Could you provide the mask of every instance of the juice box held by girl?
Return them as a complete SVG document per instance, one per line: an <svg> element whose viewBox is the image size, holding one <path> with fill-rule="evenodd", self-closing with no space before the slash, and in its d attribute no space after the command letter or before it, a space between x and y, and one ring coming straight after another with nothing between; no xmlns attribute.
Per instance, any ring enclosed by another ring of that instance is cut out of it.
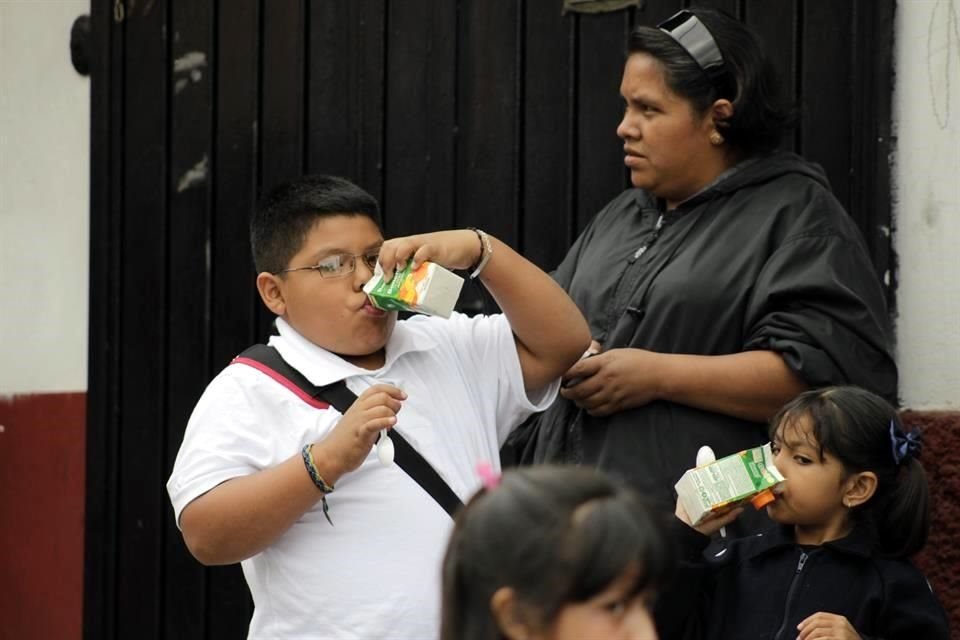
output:
<svg viewBox="0 0 960 640"><path fill-rule="evenodd" d="M769 443L762 446L742 451L737 453L686 471L675 486L681 504L695 526L711 513L727 511L747 501L751 501L755 508L760 509L775 498L775 492L785 480L774 464L771 447Z"/></svg>

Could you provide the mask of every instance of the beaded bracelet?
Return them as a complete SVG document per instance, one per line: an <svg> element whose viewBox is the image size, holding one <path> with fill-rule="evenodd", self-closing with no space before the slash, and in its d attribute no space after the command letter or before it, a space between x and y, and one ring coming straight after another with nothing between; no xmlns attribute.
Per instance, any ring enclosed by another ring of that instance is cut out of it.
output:
<svg viewBox="0 0 960 640"><path fill-rule="evenodd" d="M321 501L323 513L330 525L334 525L329 515L329 508L326 495L334 491L334 487L326 483L319 473L312 458L312 451L313 443L309 443L302 448L301 453L305 466L314 484L322 493Z"/></svg>

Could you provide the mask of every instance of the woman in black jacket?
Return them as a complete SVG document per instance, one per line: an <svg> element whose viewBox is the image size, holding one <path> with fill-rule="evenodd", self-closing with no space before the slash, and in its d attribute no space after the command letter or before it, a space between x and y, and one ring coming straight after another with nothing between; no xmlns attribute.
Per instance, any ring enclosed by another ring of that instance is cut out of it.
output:
<svg viewBox="0 0 960 640"><path fill-rule="evenodd" d="M765 443L767 422L784 403L808 388L855 383L891 400L896 397L897 375L882 289L858 228L834 196L820 167L776 148L793 112L782 103L772 66L749 27L717 11L694 9L681 12L658 27L638 26L630 35L621 88L626 110L616 133L623 139L624 159L634 187L617 197L590 222L553 275L575 301L590 324L596 355L582 359L567 372L561 396L538 420L539 431L524 460L581 463L617 473L645 495L661 502L665 515L673 511L672 487L704 444L721 456ZM747 523L749 516L736 523L744 533L767 523Z"/></svg>
<svg viewBox="0 0 960 640"><path fill-rule="evenodd" d="M949 640L947 617L923 575L908 561L926 542L929 525L927 479L917 458L921 444L918 431L903 433L896 410L878 396L857 387L834 387L804 393L784 407L774 420L771 436L776 465L786 479L782 493L766 509L777 527L702 555L711 534L737 514L731 513L696 527L682 527L678 537L689 558L670 603L697 603L698 616L666 611L660 618L664 638L680 638L679 627L686 627L686 638L736 640L869 640ZM677 517L689 524L689 520L678 502Z"/></svg>

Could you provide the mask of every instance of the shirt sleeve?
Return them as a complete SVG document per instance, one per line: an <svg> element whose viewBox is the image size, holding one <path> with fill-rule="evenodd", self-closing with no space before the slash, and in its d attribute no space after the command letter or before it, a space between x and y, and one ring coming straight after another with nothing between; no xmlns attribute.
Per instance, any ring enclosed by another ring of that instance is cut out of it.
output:
<svg viewBox="0 0 960 640"><path fill-rule="evenodd" d="M559 377L543 388L526 392L524 385L523 376L514 335L507 319L503 314L470 317L455 313L449 320L450 335L458 358L462 360L478 383L470 389L480 407L495 407L494 418L498 445L502 445L509 433L532 413L544 410L550 406L558 394L560 382Z"/></svg>
<svg viewBox="0 0 960 640"><path fill-rule="evenodd" d="M280 463L298 452L302 443L315 439L318 433L325 431L338 419L339 413L331 409L320 412L314 421L295 420L294 412L306 410L295 403L303 403L292 394L271 403L276 394L263 393L263 387L274 383L258 372L243 365L231 365L213 380L202 395L190 417L167 487L178 527L181 513L186 505L218 485L233 478L251 474Z"/></svg>
<svg viewBox="0 0 960 640"><path fill-rule="evenodd" d="M746 350L772 350L780 353L789 367L810 385L855 384L871 390L889 399L896 399L897 376L883 294L869 258L861 244L836 233L807 233L787 240L771 257L763 268L752 293L745 318Z"/></svg>

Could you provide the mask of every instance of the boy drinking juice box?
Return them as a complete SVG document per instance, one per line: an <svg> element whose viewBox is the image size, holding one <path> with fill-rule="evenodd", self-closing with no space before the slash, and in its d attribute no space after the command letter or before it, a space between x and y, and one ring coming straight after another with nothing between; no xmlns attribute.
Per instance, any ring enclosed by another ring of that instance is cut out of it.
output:
<svg viewBox="0 0 960 640"><path fill-rule="evenodd" d="M462 278L438 265L430 262L424 262L415 270L411 269L411 261L403 267L397 269L392 279L388 282L384 281L382 268L377 263L373 276L362 288L374 306L387 311L398 310L412 311L447 318L451 315L463 284Z"/></svg>
<svg viewBox="0 0 960 640"><path fill-rule="evenodd" d="M711 512L730 509L749 499L758 510L774 499L774 489L784 482L784 478L774 464L771 446L767 443L761 447L745 450L698 467L686 471L675 486L680 502L694 524L698 524Z"/></svg>

